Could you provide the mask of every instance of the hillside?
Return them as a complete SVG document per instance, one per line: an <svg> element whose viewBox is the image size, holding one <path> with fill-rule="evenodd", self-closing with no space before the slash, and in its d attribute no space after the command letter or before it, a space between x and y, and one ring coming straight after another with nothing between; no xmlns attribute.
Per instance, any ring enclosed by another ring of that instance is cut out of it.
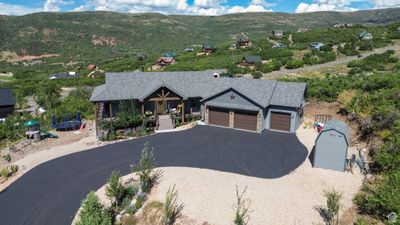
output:
<svg viewBox="0 0 400 225"><path fill-rule="evenodd" d="M22 55L59 54L65 61L74 60L84 61L88 58L92 60L110 58L118 56L130 55L134 52L143 51L155 53L167 50L181 49L187 46L207 42L212 42L218 45L227 43L238 36L247 35L252 38L263 37L275 29L281 29L287 31L296 31L301 27L307 28L330 27L337 23L360 23L370 25L400 21L400 8L391 9L351 12L321 12L298 14L274 13L257 13L235 14L213 17L175 15L147 14L134 14L107 12L80 12L58 13L38 13L21 16L0 16L0 51L10 51Z"/></svg>

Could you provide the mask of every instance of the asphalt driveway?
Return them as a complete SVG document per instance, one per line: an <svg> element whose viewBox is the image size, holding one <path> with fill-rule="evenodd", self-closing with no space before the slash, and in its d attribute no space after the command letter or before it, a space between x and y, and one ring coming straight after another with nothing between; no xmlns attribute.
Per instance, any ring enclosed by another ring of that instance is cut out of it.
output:
<svg viewBox="0 0 400 225"><path fill-rule="evenodd" d="M307 148L301 144L295 135L291 134L266 131L261 134L207 126L198 126L186 131L158 134L147 137L100 147L92 150L76 153L55 159L36 167L27 173L0 194L0 225L70 225L76 212L79 208L81 201L90 190L96 190L106 183L107 178L113 169L118 169L123 174L128 174L130 170L130 165L138 161L143 143L149 141L154 150L157 166L163 167L168 166L196 167L216 170L263 178L278 178L289 173L298 167L307 158Z"/></svg>

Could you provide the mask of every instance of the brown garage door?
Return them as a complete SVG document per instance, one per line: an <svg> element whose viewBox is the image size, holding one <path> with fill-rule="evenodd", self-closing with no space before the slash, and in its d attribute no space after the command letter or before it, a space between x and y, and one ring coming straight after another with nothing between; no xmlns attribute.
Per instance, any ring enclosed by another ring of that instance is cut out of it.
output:
<svg viewBox="0 0 400 225"><path fill-rule="evenodd" d="M236 111L234 115L234 128L244 129L247 130L256 131L257 129L257 113L253 112L242 112Z"/></svg>
<svg viewBox="0 0 400 225"><path fill-rule="evenodd" d="M270 125L270 129L285 131L289 132L290 130L291 115L286 113L272 112L271 111Z"/></svg>
<svg viewBox="0 0 400 225"><path fill-rule="evenodd" d="M229 127L229 111L224 109L213 108L209 108L209 124Z"/></svg>

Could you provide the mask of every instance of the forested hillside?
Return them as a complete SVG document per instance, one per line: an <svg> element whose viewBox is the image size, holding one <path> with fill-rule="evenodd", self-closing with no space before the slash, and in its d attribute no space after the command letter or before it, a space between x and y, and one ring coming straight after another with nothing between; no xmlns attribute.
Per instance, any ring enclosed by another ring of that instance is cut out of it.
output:
<svg viewBox="0 0 400 225"><path fill-rule="evenodd" d="M90 58L101 58L125 55L131 52L142 51L157 53L166 50L176 50L195 44L201 44L205 42L212 42L217 45L226 44L240 36L245 35L251 38L259 38L271 33L275 29L281 29L287 31L295 32L300 28L313 28L330 27L338 23L360 23L368 25L400 21L400 9L386 9L380 10L349 12L322 12L299 14L271 13L257 13L235 14L213 17L153 14L134 14L107 12L81 12L59 13L39 13L22 16L0 16L0 51L11 51L21 55L38 55L47 53L58 54L68 60L80 60Z"/></svg>

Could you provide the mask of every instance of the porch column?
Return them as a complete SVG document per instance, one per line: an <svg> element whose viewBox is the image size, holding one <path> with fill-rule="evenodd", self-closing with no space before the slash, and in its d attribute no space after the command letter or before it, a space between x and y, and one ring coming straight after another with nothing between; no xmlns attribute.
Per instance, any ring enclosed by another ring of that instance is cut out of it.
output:
<svg viewBox="0 0 400 225"><path fill-rule="evenodd" d="M143 101L141 104L141 116L144 116L145 112L144 103Z"/></svg>
<svg viewBox="0 0 400 225"><path fill-rule="evenodd" d="M182 102L182 124L185 120L185 105L183 99Z"/></svg>
<svg viewBox="0 0 400 225"><path fill-rule="evenodd" d="M99 108L99 103L96 102L94 106L95 116L95 127L96 137L98 136L99 128L98 120L99 110L100 106Z"/></svg>
<svg viewBox="0 0 400 225"><path fill-rule="evenodd" d="M113 104L109 103L109 115L111 122L112 120L112 105Z"/></svg>

